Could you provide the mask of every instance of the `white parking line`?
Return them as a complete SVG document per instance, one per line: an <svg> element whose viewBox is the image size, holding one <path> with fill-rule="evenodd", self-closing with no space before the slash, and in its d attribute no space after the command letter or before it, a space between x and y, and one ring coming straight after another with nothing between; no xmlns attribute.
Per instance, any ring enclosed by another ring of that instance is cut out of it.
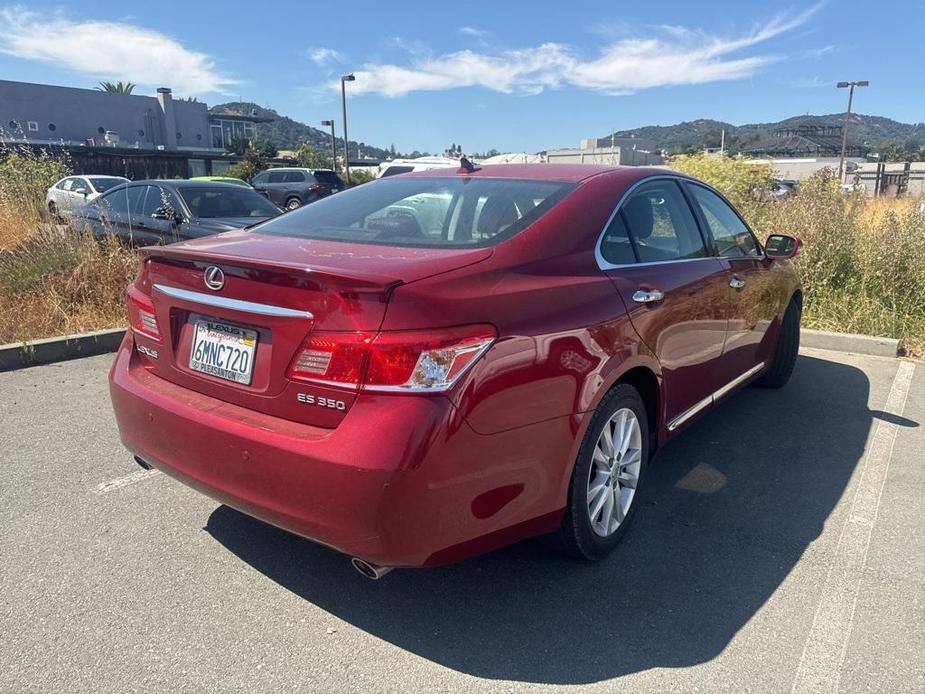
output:
<svg viewBox="0 0 925 694"><path fill-rule="evenodd" d="M798 694L809 692L836 692L852 629L860 583L866 563L871 536L875 524L899 426L881 419L877 423L868 451L863 463L852 503L838 541L834 558L828 573L794 680L792 692ZM884 410L896 416L902 416L915 367L912 362L899 363Z"/></svg>
<svg viewBox="0 0 925 694"><path fill-rule="evenodd" d="M95 494L104 494L109 492L144 480L161 473L156 469L146 470L142 469L120 478L115 479L104 482L98 485L95 490Z"/></svg>

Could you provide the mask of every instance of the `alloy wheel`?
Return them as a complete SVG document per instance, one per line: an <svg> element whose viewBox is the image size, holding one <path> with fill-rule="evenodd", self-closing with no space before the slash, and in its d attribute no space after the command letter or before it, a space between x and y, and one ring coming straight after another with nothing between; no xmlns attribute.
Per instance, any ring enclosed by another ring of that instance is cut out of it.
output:
<svg viewBox="0 0 925 694"><path fill-rule="evenodd" d="M638 418L631 409L621 408L614 413L605 424L593 450L587 488L587 506L592 529L598 536L605 537L612 535L624 520L633 501L641 470L642 456L642 434Z"/></svg>

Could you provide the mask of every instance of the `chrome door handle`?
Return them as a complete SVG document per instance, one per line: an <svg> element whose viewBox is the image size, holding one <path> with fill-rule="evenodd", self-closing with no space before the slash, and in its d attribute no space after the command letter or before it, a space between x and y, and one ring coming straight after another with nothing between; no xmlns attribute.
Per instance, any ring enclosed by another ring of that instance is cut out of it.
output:
<svg viewBox="0 0 925 694"><path fill-rule="evenodd" d="M632 297L633 301L639 303L650 303L660 301L664 299L664 293L658 290L642 290L640 289L635 292Z"/></svg>
<svg viewBox="0 0 925 694"><path fill-rule="evenodd" d="M737 276L733 276L729 281L729 287L736 289L742 289L745 285L745 281Z"/></svg>

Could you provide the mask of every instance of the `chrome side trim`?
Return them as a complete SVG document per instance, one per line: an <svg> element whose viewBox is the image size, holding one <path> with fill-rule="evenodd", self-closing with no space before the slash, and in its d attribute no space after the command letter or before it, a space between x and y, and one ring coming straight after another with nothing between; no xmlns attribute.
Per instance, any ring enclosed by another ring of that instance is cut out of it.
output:
<svg viewBox="0 0 925 694"><path fill-rule="evenodd" d="M766 362L761 362L725 385L713 394L714 401L719 399L760 371L764 368Z"/></svg>
<svg viewBox="0 0 925 694"><path fill-rule="evenodd" d="M211 295L159 284L155 284L154 289L170 297L208 306L266 316L292 318L314 319L313 313L306 311L230 298L216 295Z"/></svg>
<svg viewBox="0 0 925 694"><path fill-rule="evenodd" d="M671 420L667 426L668 432L673 431L704 409L723 397L763 369L766 362L761 362L717 390L713 393L686 410Z"/></svg>
<svg viewBox="0 0 925 694"><path fill-rule="evenodd" d="M667 426L668 431L673 431L688 420L713 403L713 395L709 395L680 414L669 422Z"/></svg>

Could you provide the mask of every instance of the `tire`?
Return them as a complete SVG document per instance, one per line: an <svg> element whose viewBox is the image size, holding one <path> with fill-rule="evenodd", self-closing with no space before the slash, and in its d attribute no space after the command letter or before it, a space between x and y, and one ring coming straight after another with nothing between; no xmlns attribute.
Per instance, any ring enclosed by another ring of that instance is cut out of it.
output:
<svg viewBox="0 0 925 694"><path fill-rule="evenodd" d="M58 222L62 219L58 212L57 207L54 201L49 201L47 205L49 214L54 222Z"/></svg>
<svg viewBox="0 0 925 694"><path fill-rule="evenodd" d="M296 197L292 197L287 199L285 205L285 210L289 211L297 209L302 206L302 201Z"/></svg>
<svg viewBox="0 0 925 694"><path fill-rule="evenodd" d="M785 385L790 378L794 368L798 354L800 339L801 304L798 298L794 297L791 301L785 313L781 326L771 365L768 369L754 384L759 387L770 388L779 388Z"/></svg>
<svg viewBox="0 0 925 694"><path fill-rule="evenodd" d="M569 488L566 512L559 533L559 543L566 552L576 558L591 561L599 559L612 551L622 538L636 513L640 484L643 479L650 449L650 434L645 405L637 390L628 384L618 384L607 394L598 407L587 430L575 463ZM618 446L614 446L616 455L608 458L605 433L605 426L610 428L612 440L616 445L620 431L630 431L629 435L621 438L629 444L621 458ZM631 414L636 425L627 424ZM609 493L611 514L607 515ZM593 510L602 504L598 513Z"/></svg>

